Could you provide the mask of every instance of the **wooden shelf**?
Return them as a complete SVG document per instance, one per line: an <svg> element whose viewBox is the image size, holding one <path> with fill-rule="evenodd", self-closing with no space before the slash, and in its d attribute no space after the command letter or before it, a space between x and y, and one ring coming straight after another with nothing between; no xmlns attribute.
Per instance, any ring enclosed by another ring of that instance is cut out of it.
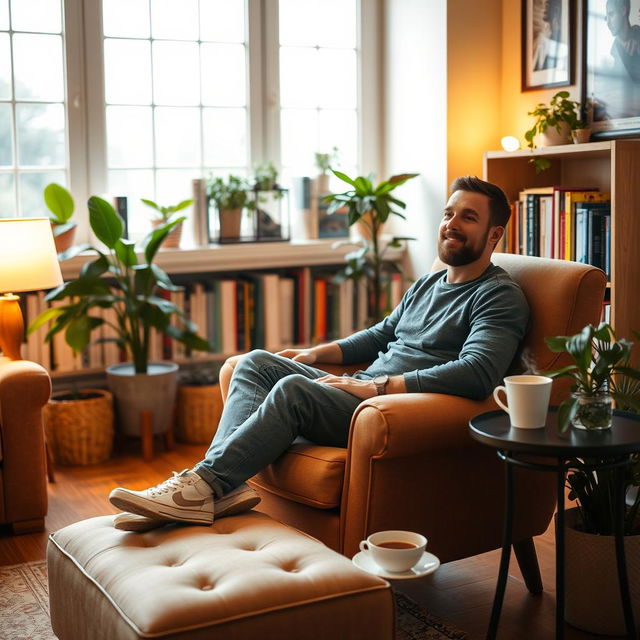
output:
<svg viewBox="0 0 640 640"><path fill-rule="evenodd" d="M501 186L511 201L516 200L520 191L525 188L561 185L580 187L596 186L611 193L611 281L610 285L611 323L619 336L633 339L632 331L640 329L640 262L638 255L640 239L640 139L626 139L582 144L573 144L512 152L489 151L484 154L484 179ZM530 161L532 157L545 157L552 161L548 170L536 174L534 165Z"/></svg>

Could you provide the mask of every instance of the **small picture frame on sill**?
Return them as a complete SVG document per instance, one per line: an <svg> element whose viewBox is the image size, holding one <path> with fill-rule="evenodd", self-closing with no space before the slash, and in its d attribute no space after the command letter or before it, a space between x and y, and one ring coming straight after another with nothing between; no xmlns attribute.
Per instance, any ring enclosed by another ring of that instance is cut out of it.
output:
<svg viewBox="0 0 640 640"><path fill-rule="evenodd" d="M574 79L575 23L575 0L522 0L522 36L521 73L522 91L526 91L571 85Z"/></svg>

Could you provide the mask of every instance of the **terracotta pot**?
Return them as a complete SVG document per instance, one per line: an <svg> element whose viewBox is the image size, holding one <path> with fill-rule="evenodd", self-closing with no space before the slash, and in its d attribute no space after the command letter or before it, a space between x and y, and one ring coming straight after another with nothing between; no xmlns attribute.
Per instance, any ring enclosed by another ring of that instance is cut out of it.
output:
<svg viewBox="0 0 640 640"><path fill-rule="evenodd" d="M74 398L68 393L55 393L43 410L43 415L48 445L57 464L66 465L84 465L101 463L109 459L112 451L114 431L113 399L110 392L102 389L82 389L79 393L80 397Z"/></svg>
<svg viewBox="0 0 640 640"><path fill-rule="evenodd" d="M220 234L220 239L238 239L240 235L242 216L242 208L237 208L235 209L225 209L219 210Z"/></svg>
<svg viewBox="0 0 640 640"><path fill-rule="evenodd" d="M625 635L625 627L618 583L614 536L605 536L585 533L574 528L579 520L578 508L566 510L565 524L565 619L569 624L594 634ZM626 563L633 610L637 625L640 620L640 535L624 536Z"/></svg>
<svg viewBox="0 0 640 640"><path fill-rule="evenodd" d="M548 127L544 133L540 134L541 146L545 147L550 146L561 145L568 144L571 140L571 132L569 124L563 121L560 125L560 131L559 133L555 127Z"/></svg>
<svg viewBox="0 0 640 640"><path fill-rule="evenodd" d="M177 381L178 365L170 362L149 362L147 374L136 374L132 363L117 364L107 368L107 379L109 387L114 396L118 427L124 435L141 436L140 418L141 412L146 410L152 413L154 434L164 434L173 426L173 422L177 389Z"/></svg>
<svg viewBox="0 0 640 640"><path fill-rule="evenodd" d="M573 142L577 144L584 143L588 143L590 140L591 132L591 128L584 128L582 129L577 129L572 131L571 135Z"/></svg>
<svg viewBox="0 0 640 640"><path fill-rule="evenodd" d="M61 253L72 247L74 243L76 230L76 226L75 225L59 235L54 235L54 242L56 249L56 253ZM56 225L52 224L52 231L55 231Z"/></svg>
<svg viewBox="0 0 640 640"><path fill-rule="evenodd" d="M223 408L222 398L219 384L196 386L182 385L178 387L177 406L177 420L176 437L179 441L191 444L209 444L216 432Z"/></svg>
<svg viewBox="0 0 640 640"><path fill-rule="evenodd" d="M175 227L171 231L165 239L162 245L163 248L179 248L181 239L182 229L182 222ZM152 225L154 229L165 222L161 220L152 220Z"/></svg>

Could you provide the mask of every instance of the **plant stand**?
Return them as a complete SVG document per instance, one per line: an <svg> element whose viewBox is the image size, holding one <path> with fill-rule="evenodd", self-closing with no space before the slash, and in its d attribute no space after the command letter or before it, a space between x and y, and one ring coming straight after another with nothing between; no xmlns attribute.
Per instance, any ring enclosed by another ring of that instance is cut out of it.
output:
<svg viewBox="0 0 640 640"><path fill-rule="evenodd" d="M140 426L143 460L146 462L153 460L154 455L153 451L154 447L153 418L152 412L148 410L143 410L140 414ZM173 429L170 428L162 434L164 445L166 450L173 450L174 444Z"/></svg>

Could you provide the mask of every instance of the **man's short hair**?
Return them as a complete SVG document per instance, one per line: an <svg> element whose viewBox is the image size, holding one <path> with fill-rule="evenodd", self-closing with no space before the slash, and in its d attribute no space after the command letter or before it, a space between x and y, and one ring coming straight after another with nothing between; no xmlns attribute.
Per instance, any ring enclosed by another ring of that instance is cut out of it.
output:
<svg viewBox="0 0 640 640"><path fill-rule="evenodd" d="M489 199L490 225L504 227L508 223L511 213L511 209L507 198L502 189L491 183L482 180L474 176L467 175L458 178L453 181L450 188L451 194L458 190L479 193L486 195Z"/></svg>

